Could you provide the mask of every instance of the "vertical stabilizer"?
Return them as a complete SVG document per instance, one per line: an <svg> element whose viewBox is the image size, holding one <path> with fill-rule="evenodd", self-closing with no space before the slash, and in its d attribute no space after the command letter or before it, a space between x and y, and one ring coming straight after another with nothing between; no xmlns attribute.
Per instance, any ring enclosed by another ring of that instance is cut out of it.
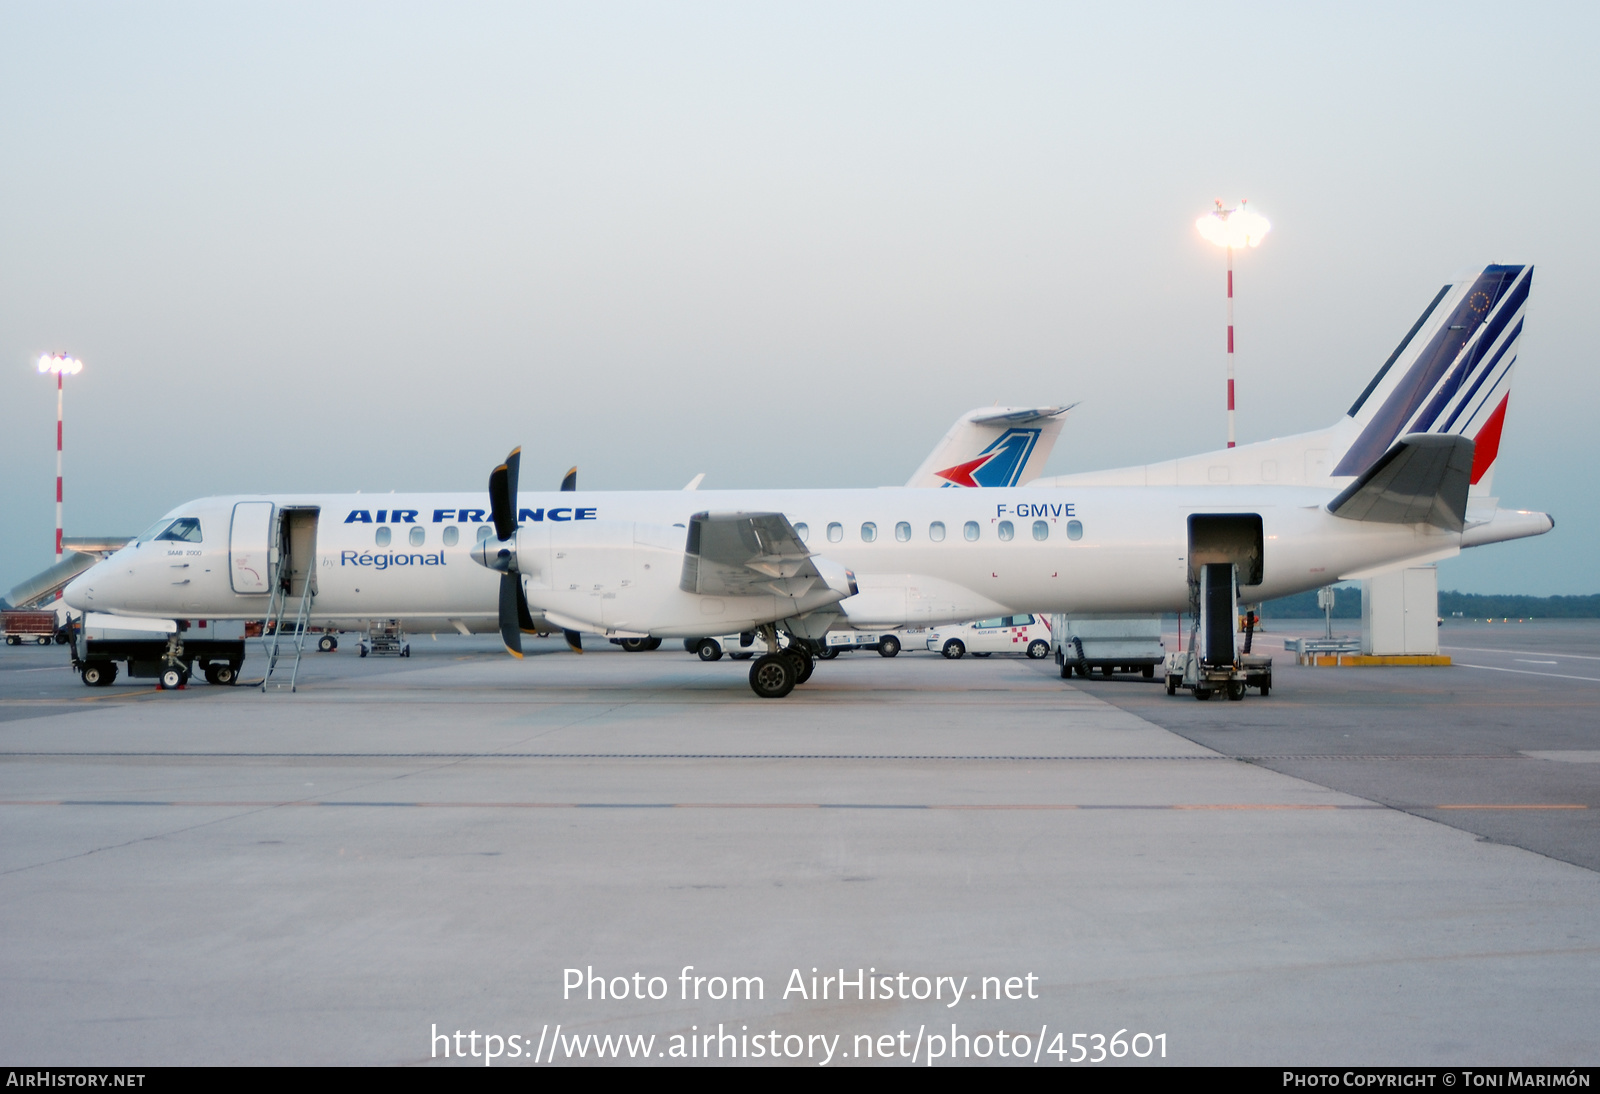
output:
<svg viewBox="0 0 1600 1094"><path fill-rule="evenodd" d="M912 487L1012 487L1026 484L1038 477L1049 457L1071 406L1035 408L981 408L962 415L906 484Z"/></svg>

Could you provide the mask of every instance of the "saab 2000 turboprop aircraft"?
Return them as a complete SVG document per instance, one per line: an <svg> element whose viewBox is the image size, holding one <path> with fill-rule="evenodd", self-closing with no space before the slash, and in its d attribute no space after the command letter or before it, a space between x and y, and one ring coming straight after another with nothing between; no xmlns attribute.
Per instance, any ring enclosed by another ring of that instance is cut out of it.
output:
<svg viewBox="0 0 1600 1094"><path fill-rule="evenodd" d="M391 613L444 618L495 615L508 650L519 654L521 633L546 628L668 638L761 629L775 652L775 630L815 641L831 627L925 626L1017 612L1174 612L1188 610L1201 566L1233 565L1242 599L1257 601L1454 555L1460 548L1543 533L1554 526L1547 514L1504 511L1481 492L1492 474L1528 297L1532 267L1494 266L1442 289L1342 421L1319 433L1113 474L1115 482L1060 480L1010 488L517 493L518 452L490 475L488 499L481 494L252 496L203 499L178 508L144 536L67 587L69 605L114 614L259 619L274 593L315 599L317 617L362 619ZM802 641L753 662L750 686L764 698L785 695L812 670Z"/></svg>

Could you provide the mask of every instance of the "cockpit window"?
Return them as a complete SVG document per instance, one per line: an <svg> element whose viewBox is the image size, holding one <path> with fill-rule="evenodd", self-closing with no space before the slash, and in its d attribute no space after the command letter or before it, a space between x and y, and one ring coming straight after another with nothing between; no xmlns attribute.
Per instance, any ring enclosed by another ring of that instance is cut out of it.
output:
<svg viewBox="0 0 1600 1094"><path fill-rule="evenodd" d="M164 517L151 526L137 538L137 542L141 543L151 541L166 528L173 520L169 517Z"/></svg>
<svg viewBox="0 0 1600 1094"><path fill-rule="evenodd" d="M200 522L197 518L189 517L182 517L175 520L163 531L154 538L158 541L172 541L194 543L202 543L202 535Z"/></svg>

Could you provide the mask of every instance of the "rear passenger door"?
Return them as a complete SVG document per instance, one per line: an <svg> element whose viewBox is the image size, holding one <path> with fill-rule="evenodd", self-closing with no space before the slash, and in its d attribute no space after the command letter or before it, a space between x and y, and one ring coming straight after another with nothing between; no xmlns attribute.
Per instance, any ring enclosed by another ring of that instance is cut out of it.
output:
<svg viewBox="0 0 1600 1094"><path fill-rule="evenodd" d="M1005 628L1006 620L1003 616L979 621L973 625L970 649L981 652L993 652L1009 648L1009 642Z"/></svg>

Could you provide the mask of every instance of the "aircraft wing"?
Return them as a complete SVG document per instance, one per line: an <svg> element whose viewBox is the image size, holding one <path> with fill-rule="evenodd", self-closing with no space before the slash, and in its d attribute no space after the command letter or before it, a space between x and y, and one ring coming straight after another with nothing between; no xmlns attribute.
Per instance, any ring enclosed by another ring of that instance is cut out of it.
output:
<svg viewBox="0 0 1600 1094"><path fill-rule="evenodd" d="M680 589L687 592L713 596L800 595L824 578L811 560L811 554L787 518L782 513L719 513L701 512L690 518Z"/></svg>
<svg viewBox="0 0 1600 1094"><path fill-rule="evenodd" d="M1401 524L1427 523L1448 531L1460 532L1464 529L1475 442L1465 436L1435 433L1419 433L1404 436L1327 506L1331 514L1353 520Z"/></svg>

